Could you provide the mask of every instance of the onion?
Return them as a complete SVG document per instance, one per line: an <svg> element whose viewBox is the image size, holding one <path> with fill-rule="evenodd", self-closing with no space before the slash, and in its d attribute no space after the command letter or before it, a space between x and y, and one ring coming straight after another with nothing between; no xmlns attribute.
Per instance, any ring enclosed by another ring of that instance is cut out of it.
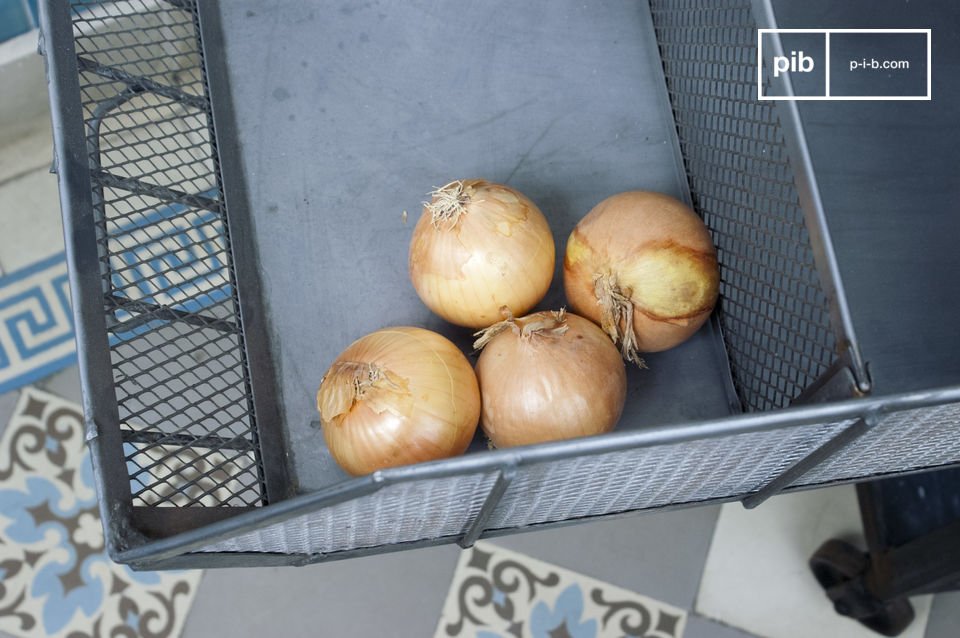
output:
<svg viewBox="0 0 960 638"><path fill-rule="evenodd" d="M480 398L477 380L470 363L455 345L439 334L416 327L393 327L374 332L352 343L334 362L322 380L317 395L317 404L328 449L338 464L353 475L365 474L378 469L448 457L464 453L475 433L480 413Z"/></svg>
<svg viewBox="0 0 960 638"><path fill-rule="evenodd" d="M504 447L586 436L610 431L620 418L626 397L626 376L623 361L617 349L600 329L588 320L561 310L557 312L538 312L517 320L508 314L507 319L479 333L475 347L483 349L476 368L482 399L481 426L495 447Z"/></svg>
<svg viewBox="0 0 960 638"><path fill-rule="evenodd" d="M452 182L433 192L413 232L409 255L410 278L419 296L431 310L451 323L472 328L485 328L501 319L499 310L504 305L518 315L527 312L545 296L553 277L555 261L554 241L545 217L533 202L512 188L475 179Z"/></svg>
<svg viewBox="0 0 960 638"><path fill-rule="evenodd" d="M624 358L643 366L639 353L667 350L686 340L706 321L718 298L719 274L716 251L706 227L694 211L676 199L659 193L635 191L615 195L601 202L580 221L568 239L564 263L564 283L567 299L575 311L598 323L620 348Z"/></svg>

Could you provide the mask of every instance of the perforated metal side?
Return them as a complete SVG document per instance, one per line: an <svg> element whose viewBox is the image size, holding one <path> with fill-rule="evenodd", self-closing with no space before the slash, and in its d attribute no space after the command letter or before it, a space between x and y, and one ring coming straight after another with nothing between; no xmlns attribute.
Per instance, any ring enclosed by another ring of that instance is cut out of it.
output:
<svg viewBox="0 0 960 638"><path fill-rule="evenodd" d="M650 0L653 19L694 206L709 227L717 247L721 270L721 298L719 312L735 384L745 409L756 412L786 406L823 373L836 358L834 333L831 327L828 303L817 273L781 125L773 103L756 100L757 32L749 0Z"/></svg>
<svg viewBox="0 0 960 638"><path fill-rule="evenodd" d="M797 481L796 485L810 485L935 467L944 465L960 463L960 404L949 404L935 407L903 411L886 416L872 429L850 446Z"/></svg>
<svg viewBox="0 0 960 638"><path fill-rule="evenodd" d="M209 103L200 53L194 1L131 0L116 2L73 2L72 16L102 278L103 306L107 321L117 402L123 435L123 459L129 474L134 505L169 506L260 505L264 492L254 413L250 400L242 321L239 314L228 229L223 210Z"/></svg>
<svg viewBox="0 0 960 638"><path fill-rule="evenodd" d="M808 427L738 435L678 444L656 446L547 462L520 468L485 527L489 529L513 528L543 523L742 495L760 488L785 469L853 422L846 421ZM426 479L387 487L372 495L345 502L206 547L202 551L263 551L293 553L326 553L401 542L459 536L476 517L496 477L491 473L439 479Z"/></svg>
<svg viewBox="0 0 960 638"><path fill-rule="evenodd" d="M231 552L252 551L309 554L326 553L428 539L462 535L478 513L495 480L494 472L417 481L388 486L375 493L271 525L201 549L205 552Z"/></svg>
<svg viewBox="0 0 960 638"><path fill-rule="evenodd" d="M841 422L815 426L746 434L569 459L521 468L487 526L492 529L518 527L539 523L651 508L670 504L693 503L710 499L743 495L760 488L788 467L846 427L852 422Z"/></svg>

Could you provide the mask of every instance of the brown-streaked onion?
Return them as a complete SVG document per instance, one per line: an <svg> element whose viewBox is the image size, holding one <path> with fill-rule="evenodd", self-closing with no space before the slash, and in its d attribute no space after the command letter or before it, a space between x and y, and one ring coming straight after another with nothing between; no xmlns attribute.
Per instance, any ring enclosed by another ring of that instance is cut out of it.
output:
<svg viewBox="0 0 960 638"><path fill-rule="evenodd" d="M564 262L564 285L567 299L575 311L597 323L620 347L624 357L642 366L641 352L655 352L672 348L689 338L708 318L718 298L719 272L716 251L704 222L687 205L667 195L642 190L616 194L599 203L578 224L568 239Z"/></svg>
<svg viewBox="0 0 960 638"><path fill-rule="evenodd" d="M455 181L432 192L413 233L409 254L410 278L421 300L434 312L451 323L472 328L484 328L500 320L500 307L505 306L518 315L533 308L545 295L553 278L555 261L554 241L545 217L534 203L514 188L477 179Z"/></svg>
<svg viewBox="0 0 960 638"><path fill-rule="evenodd" d="M350 474L359 475L385 468L454 456L465 452L476 430L480 409L480 398L477 378L468 360L454 344L439 334L417 327L393 327L376 331L357 340L339 355L322 379L317 395L317 405L327 446L336 462Z"/></svg>
<svg viewBox="0 0 960 638"><path fill-rule="evenodd" d="M612 430L621 416L626 396L626 377L624 363L617 349L604 332L588 320L562 310L539 312L517 319L508 315L507 319L479 333L475 347L483 349L476 367L482 397L481 426L494 446L507 447L600 434Z"/></svg>

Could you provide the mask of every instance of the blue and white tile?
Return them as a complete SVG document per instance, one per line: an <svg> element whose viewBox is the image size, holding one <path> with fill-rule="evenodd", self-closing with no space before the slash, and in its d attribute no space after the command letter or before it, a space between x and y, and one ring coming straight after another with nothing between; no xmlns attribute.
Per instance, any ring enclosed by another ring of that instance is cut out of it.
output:
<svg viewBox="0 0 960 638"><path fill-rule="evenodd" d="M230 296L230 285L226 275L224 240L215 233L216 212L190 211L180 205L168 205L133 216L116 230L126 238L126 244L112 255L110 265L115 269L113 281L119 295L138 301L190 311L196 311L220 304ZM18 266L0 277L0 393L34 382L75 362L75 351L67 269L64 253L60 251L46 258L22 266L24 248L13 248L17 242L0 232L0 263ZM124 339L139 333L132 331L113 336ZM118 312L118 319L122 320L130 315ZM33 237L22 242L39 241Z"/></svg>
<svg viewBox="0 0 960 638"><path fill-rule="evenodd" d="M104 551L102 530L96 503L90 459L84 444L84 427L79 407L50 394L29 387L21 392L14 415L0 440L0 570L3 580L0 589L0 630L21 638L57 637L84 638L98 636L178 636L200 580L200 572L136 572L112 562Z"/></svg>
<svg viewBox="0 0 960 638"><path fill-rule="evenodd" d="M600 638L630 636L645 636L651 638L678 638L683 635L687 614L684 610L581 574L484 542L462 551L434 638L466 637L477 638Z"/></svg>
<svg viewBox="0 0 960 638"><path fill-rule="evenodd" d="M62 252L0 277L0 394L43 378L72 364L75 360L75 347L66 263Z"/></svg>
<svg viewBox="0 0 960 638"><path fill-rule="evenodd" d="M226 248L218 213L205 210L191 210L179 204L171 204L132 214L124 222L110 222L110 233L123 238L113 242L109 265L113 269L112 280L115 293L134 300L190 311L196 311L219 302L230 295L229 282L227 277Z"/></svg>

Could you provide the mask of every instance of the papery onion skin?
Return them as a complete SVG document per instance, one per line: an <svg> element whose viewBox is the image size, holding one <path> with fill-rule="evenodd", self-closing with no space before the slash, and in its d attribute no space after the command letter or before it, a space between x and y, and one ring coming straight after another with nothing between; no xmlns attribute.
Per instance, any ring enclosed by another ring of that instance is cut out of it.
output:
<svg viewBox="0 0 960 638"><path fill-rule="evenodd" d="M376 331L354 342L338 356L323 379L316 396L325 440L333 459L350 474L361 475L385 468L450 457L464 453L475 433L480 414L480 396L476 376L468 360L454 344L439 334L417 327L393 327Z"/></svg>
<svg viewBox="0 0 960 638"><path fill-rule="evenodd" d="M706 227L697 214L680 201L663 194L644 191L632 191L615 195L599 203L576 226L567 243L563 267L565 293L573 310L601 325L621 347L625 357L642 364L637 352L658 352L674 347L692 336L708 318L716 303L719 290L719 272L716 250ZM600 289L611 286L620 290L632 303L633 344L625 328L627 313L619 322L609 321L598 298Z"/></svg>
<svg viewBox="0 0 960 638"><path fill-rule="evenodd" d="M500 307L506 306L517 315L527 312L545 296L553 277L555 264L555 245L547 220L537 206L521 193L512 188L478 179L455 181L434 192L413 232L409 255L410 278L421 300L436 314L453 324L473 328L484 328L500 320ZM439 198L458 193L463 212L448 216L437 214Z"/></svg>
<svg viewBox="0 0 960 638"><path fill-rule="evenodd" d="M612 430L621 416L626 396L626 376L624 363L616 347L596 325L581 317L566 312L562 320L567 329L561 335L541 334L523 335L512 329L506 329L493 336L483 348L476 367L482 398L481 427L495 447L510 447L600 434ZM537 320L549 321L556 313L541 311L515 321L521 326Z"/></svg>

